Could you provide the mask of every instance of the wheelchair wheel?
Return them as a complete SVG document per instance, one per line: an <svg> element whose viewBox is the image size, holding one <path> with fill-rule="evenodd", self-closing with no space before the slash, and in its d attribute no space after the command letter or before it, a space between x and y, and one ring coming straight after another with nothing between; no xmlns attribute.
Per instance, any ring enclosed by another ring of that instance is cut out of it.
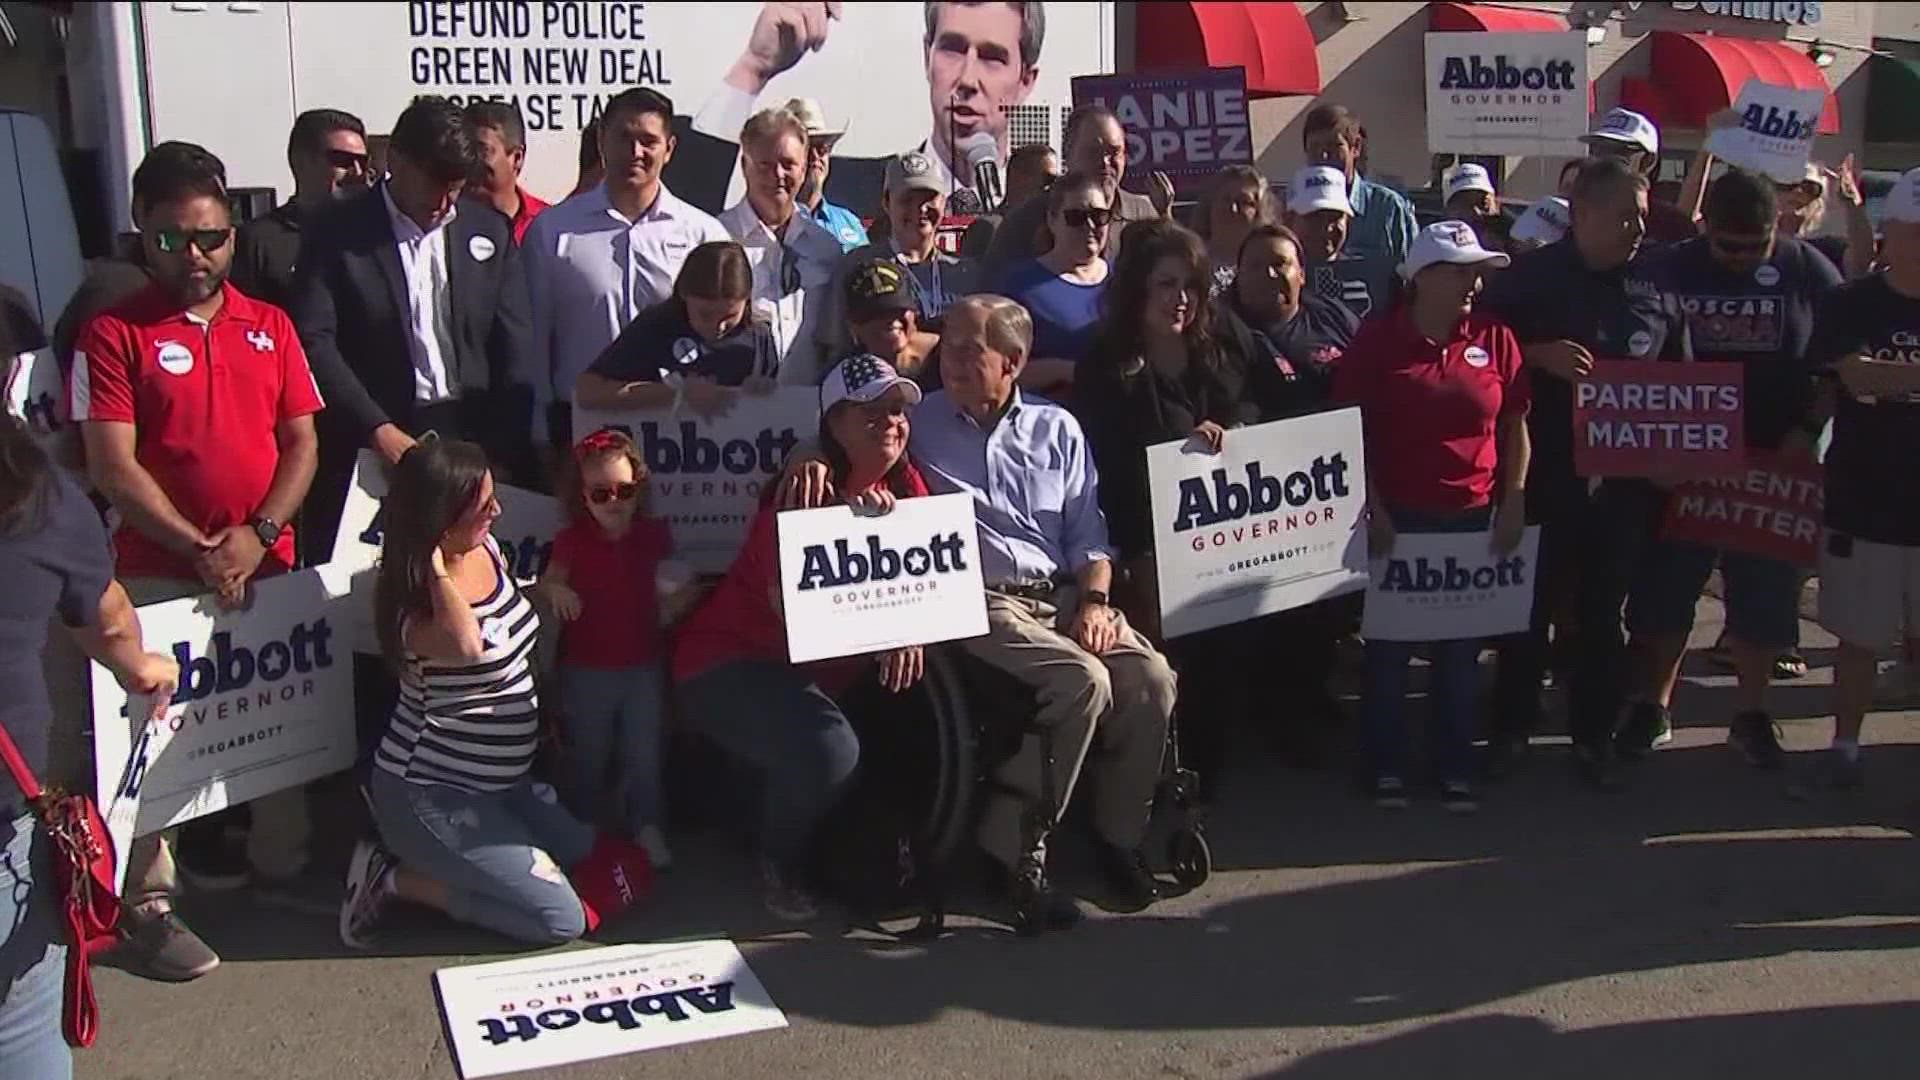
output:
<svg viewBox="0 0 1920 1080"><path fill-rule="evenodd" d="M923 728L922 761L932 766L921 829L930 858L944 863L968 841L978 800L977 724L967 693L966 684L951 655L944 648L925 649L926 670L923 685L931 722Z"/></svg>
<svg viewBox="0 0 1920 1080"><path fill-rule="evenodd" d="M1173 830L1168 839L1168 860L1172 875L1181 886L1188 889L1198 888L1208 880L1212 871L1212 855L1203 831L1194 827L1184 827Z"/></svg>

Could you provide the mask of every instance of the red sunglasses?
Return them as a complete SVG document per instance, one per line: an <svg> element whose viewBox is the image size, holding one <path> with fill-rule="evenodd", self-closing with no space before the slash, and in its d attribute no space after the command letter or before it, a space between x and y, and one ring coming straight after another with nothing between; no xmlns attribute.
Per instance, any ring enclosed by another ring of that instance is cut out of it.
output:
<svg viewBox="0 0 1920 1080"><path fill-rule="evenodd" d="M589 489L586 493L588 499L593 503L598 505L616 501L621 502L629 501L637 496L640 486L636 483L621 483L613 485L599 486Z"/></svg>

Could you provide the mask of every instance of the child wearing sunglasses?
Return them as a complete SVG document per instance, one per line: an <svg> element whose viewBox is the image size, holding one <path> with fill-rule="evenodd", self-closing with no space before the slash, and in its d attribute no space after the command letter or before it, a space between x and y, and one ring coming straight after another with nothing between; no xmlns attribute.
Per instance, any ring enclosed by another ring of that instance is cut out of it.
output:
<svg viewBox="0 0 1920 1080"><path fill-rule="evenodd" d="M665 521L648 514L648 471L631 437L610 427L588 435L575 446L562 480L562 503L568 521L555 538L548 569L538 585L555 616L564 623L560 638L559 677L564 718L562 733L562 794L578 814L591 821L612 820L647 852L655 868L666 868L672 860L659 827L661 812L662 647L657 580L662 563L672 552L672 538Z"/></svg>

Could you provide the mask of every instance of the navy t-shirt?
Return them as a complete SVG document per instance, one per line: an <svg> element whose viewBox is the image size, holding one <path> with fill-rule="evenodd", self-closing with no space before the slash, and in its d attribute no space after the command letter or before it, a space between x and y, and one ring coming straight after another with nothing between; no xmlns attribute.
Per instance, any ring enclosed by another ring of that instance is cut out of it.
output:
<svg viewBox="0 0 1920 1080"><path fill-rule="evenodd" d="M1292 319L1282 322L1261 321L1245 312L1229 292L1229 301L1221 305L1222 335L1233 338L1249 363L1249 389L1263 419L1290 417L1326 407L1330 390L1332 367L1350 345L1359 325L1359 318L1341 303L1304 293Z"/></svg>
<svg viewBox="0 0 1920 1080"><path fill-rule="evenodd" d="M1825 518L1829 529L1875 542L1920 547L1920 415L1920 395L1862 403L1841 389L1826 459ZM1809 352L1813 363L1823 367L1857 353L1879 360L1920 365L1920 299L1897 294L1879 273L1834 289L1820 307Z"/></svg>
<svg viewBox="0 0 1920 1080"><path fill-rule="evenodd" d="M704 341L688 323L678 303L670 299L645 310L629 324L592 364L589 370L608 379L626 382L661 382L671 373L706 377L723 386L738 386L754 375L772 377L778 372L780 351L771 328L748 317L717 342Z"/></svg>
<svg viewBox="0 0 1920 1080"><path fill-rule="evenodd" d="M1812 246L1789 236L1778 236L1771 258L1749 273L1733 274L1714 260L1708 240L1701 236L1654 252L1649 256L1650 272L1664 290L1675 295L1686 318L1695 358L1702 360L1737 362L1746 365L1746 433L1748 446L1772 449L1803 420L1811 404L1813 385L1807 354L1816 305L1842 281L1831 263Z"/></svg>
<svg viewBox="0 0 1920 1080"><path fill-rule="evenodd" d="M1032 318L1034 329L1033 358L1081 361L1088 354L1101 314L1101 303L1107 284L1086 285L1064 280L1037 259L1029 259L1010 267L1001 280L998 291L1023 305Z"/></svg>
<svg viewBox="0 0 1920 1080"><path fill-rule="evenodd" d="M1400 283L1396 265L1384 255L1357 256L1344 252L1330 261L1306 266L1307 292L1342 304L1361 320L1390 309L1398 294Z"/></svg>
<svg viewBox="0 0 1920 1080"><path fill-rule="evenodd" d="M69 627L94 625L101 598L113 576L112 557L106 531L94 506L76 484L57 468L50 468L37 507L25 508L13 532L0 532L0 580L7 584L0 592L0 722L36 776L45 783L48 734L53 716L42 660L50 618L56 615ZM4 768L0 768L0 814L10 819L23 810L19 788Z"/></svg>

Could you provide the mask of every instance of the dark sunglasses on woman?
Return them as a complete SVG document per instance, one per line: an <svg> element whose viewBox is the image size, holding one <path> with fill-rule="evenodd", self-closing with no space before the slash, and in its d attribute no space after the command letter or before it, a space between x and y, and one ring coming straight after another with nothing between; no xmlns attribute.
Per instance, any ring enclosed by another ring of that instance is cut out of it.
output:
<svg viewBox="0 0 1920 1080"><path fill-rule="evenodd" d="M1062 211L1062 218L1067 225L1076 228L1105 228L1112 220L1112 210L1107 208L1071 208Z"/></svg>
<svg viewBox="0 0 1920 1080"><path fill-rule="evenodd" d="M597 486L588 490L587 495L590 501L598 506L613 502L625 502L633 499L638 495L639 487L638 483L619 483L621 484Z"/></svg>

